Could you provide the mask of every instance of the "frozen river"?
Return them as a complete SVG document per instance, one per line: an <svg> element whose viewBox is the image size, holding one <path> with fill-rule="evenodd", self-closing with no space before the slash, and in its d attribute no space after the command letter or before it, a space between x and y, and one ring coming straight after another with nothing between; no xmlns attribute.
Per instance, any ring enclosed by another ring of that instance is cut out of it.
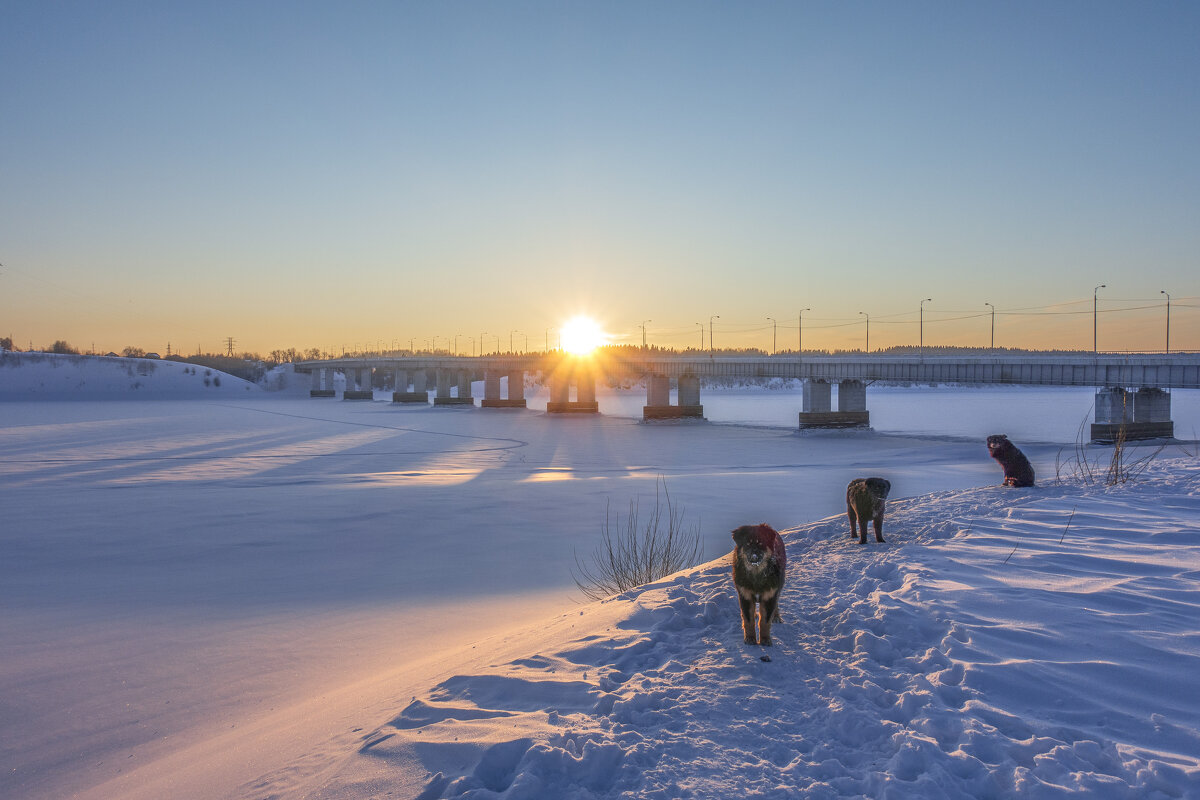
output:
<svg viewBox="0 0 1200 800"><path fill-rule="evenodd" d="M701 533L707 559L727 552L731 528L760 520L784 528L842 513L846 481L870 473L891 478L894 498L997 484L1001 474L982 446L984 434L1007 432L1029 455L1043 480L1053 479L1056 454L1072 441L1092 401L1088 390L872 388L868 400L875 431L795 432L798 391L707 391L701 396L710 423L640 423L643 392L601 394L602 415L551 417L536 410L545 393L530 393L530 411L487 411L270 397L203 400L0 402L0 553L0 638L5 644L0 667L0 751L6 753L0 791L5 798L203 797L240 796L237 787L279 762L302 758L311 738L325 729L352 730L354 718L390 713L399 698L415 694L458 647L573 606L579 597L570 573L576 556L594 548L607 507L623 514L632 500L651 504L659 475ZM1195 393L1174 392L1174 415L1180 434L1199 426ZM207 773L169 782L204 764Z"/></svg>

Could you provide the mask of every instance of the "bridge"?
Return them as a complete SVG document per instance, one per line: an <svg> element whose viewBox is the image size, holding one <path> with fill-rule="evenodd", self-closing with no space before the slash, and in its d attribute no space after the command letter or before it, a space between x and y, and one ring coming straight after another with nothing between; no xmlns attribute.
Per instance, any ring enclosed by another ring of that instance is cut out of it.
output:
<svg viewBox="0 0 1200 800"><path fill-rule="evenodd" d="M429 403L430 383L436 389L433 405L474 405L471 383L482 378L484 389L481 408L524 408L525 375L538 374L549 387L548 413L597 413L596 384L600 380L644 380L647 398L643 419L703 417L700 391L702 378L776 378L804 380L798 427L868 427L867 387L874 382L926 384L953 383L980 385L1083 386L1097 388L1092 440L1100 442L1173 436L1169 389L1200 389L1200 354L1065 356L886 356L882 355L741 357L737 356L669 355L623 351L603 351L584 357L555 352L485 356L371 356L295 363L296 371L311 373L311 397L335 397L334 373L345 374L344 400L373 400L374 376L382 371L397 403ZM677 404L670 403L672 382L677 390ZM838 384L836 410L833 406L832 385Z"/></svg>

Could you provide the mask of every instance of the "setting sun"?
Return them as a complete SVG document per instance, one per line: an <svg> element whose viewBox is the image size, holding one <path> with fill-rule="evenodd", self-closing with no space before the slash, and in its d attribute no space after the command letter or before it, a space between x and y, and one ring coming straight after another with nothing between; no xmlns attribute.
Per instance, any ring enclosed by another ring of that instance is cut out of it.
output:
<svg viewBox="0 0 1200 800"><path fill-rule="evenodd" d="M562 326L560 332L561 347L568 352L577 355L584 355L607 343L608 337L595 320L585 316L576 316L565 322Z"/></svg>

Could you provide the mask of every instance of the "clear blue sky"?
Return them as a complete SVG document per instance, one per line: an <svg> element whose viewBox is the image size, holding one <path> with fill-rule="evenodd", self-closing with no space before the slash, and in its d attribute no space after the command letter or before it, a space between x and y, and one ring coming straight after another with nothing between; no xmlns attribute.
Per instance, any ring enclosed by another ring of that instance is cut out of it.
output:
<svg viewBox="0 0 1200 800"><path fill-rule="evenodd" d="M769 316L794 338L797 311L805 307L805 345L855 346L863 326L829 327L871 313L873 347L916 340L917 302L926 296L926 342L986 344L987 319L951 320L966 313L1050 306L1090 313L1092 288L1102 282L1103 346L1158 347L1161 312L1114 312L1173 296L1172 345L1200 349L1200 272L1200 4L1185 2L892 3L508 3L74 3L6 1L0 11L0 293L0 333L39 347L61 337L79 346L216 349L225 335L253 350L461 336L524 334L541 347L546 330L577 311L593 313L611 332L633 336L647 318L651 341L686 346L712 314L726 343L769 345ZM1091 347L1090 315L1000 318L998 344Z"/></svg>

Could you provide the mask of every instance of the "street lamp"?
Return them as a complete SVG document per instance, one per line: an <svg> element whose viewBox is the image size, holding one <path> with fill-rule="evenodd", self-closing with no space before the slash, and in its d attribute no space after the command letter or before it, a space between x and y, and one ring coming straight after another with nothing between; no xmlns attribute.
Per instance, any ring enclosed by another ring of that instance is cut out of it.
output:
<svg viewBox="0 0 1200 800"><path fill-rule="evenodd" d="M776 350L777 340L777 323L775 319L770 317L766 318L773 323L773 336L772 355L774 355Z"/></svg>
<svg viewBox="0 0 1200 800"><path fill-rule="evenodd" d="M645 320L641 323L642 335L642 348L646 349L647 345L646 336L646 324L654 320Z"/></svg>
<svg viewBox="0 0 1200 800"><path fill-rule="evenodd" d="M710 357L715 351L713 332L713 320L721 317L718 315L714 315L710 317L709 333L709 337Z"/></svg>
<svg viewBox="0 0 1200 800"><path fill-rule="evenodd" d="M923 359L923 302L932 302L932 298L927 298L920 301L919 307L920 315L919 349L919 354Z"/></svg>
<svg viewBox="0 0 1200 800"><path fill-rule="evenodd" d="M694 324L698 324L700 331L700 350L702 351L704 348L704 326L702 322L698 322Z"/></svg>
<svg viewBox="0 0 1200 800"><path fill-rule="evenodd" d="M510 345L509 352L510 354L514 352L513 347L513 334L520 331L510 330Z"/></svg>
<svg viewBox="0 0 1200 800"><path fill-rule="evenodd" d="M989 302L985 302L984 305L991 307L991 338L990 349L994 351L994 331L995 309L994 305Z"/></svg>
<svg viewBox="0 0 1200 800"><path fill-rule="evenodd" d="M453 355L458 356L458 340L461 334L456 334L454 338L454 350Z"/></svg>
<svg viewBox="0 0 1200 800"><path fill-rule="evenodd" d="M869 353L869 316L866 312L860 311L858 315L863 315L866 319L865 318L866 326L866 346L865 353Z"/></svg>
<svg viewBox="0 0 1200 800"><path fill-rule="evenodd" d="M480 356L483 357L484 337L487 332L481 332L479 338Z"/></svg>
<svg viewBox="0 0 1200 800"><path fill-rule="evenodd" d="M1169 355L1169 342L1170 320L1170 295L1164 290L1160 290L1160 293L1166 296L1166 343L1165 352Z"/></svg>
<svg viewBox="0 0 1200 800"><path fill-rule="evenodd" d="M1108 288L1103 283L1094 288L1093 330L1093 345L1094 355L1098 355L1097 338L1098 295L1098 288Z"/></svg>
<svg viewBox="0 0 1200 800"><path fill-rule="evenodd" d="M812 308L803 308L798 315L798 352L802 357L802 315L804 311L810 311Z"/></svg>

